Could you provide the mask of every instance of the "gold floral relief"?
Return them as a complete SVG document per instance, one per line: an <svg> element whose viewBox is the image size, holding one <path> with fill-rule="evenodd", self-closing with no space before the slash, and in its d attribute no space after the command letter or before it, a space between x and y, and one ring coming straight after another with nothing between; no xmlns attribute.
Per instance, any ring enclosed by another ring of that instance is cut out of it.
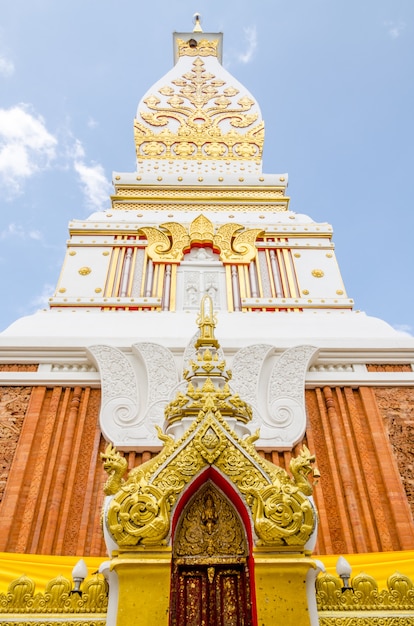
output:
<svg viewBox="0 0 414 626"><path fill-rule="evenodd" d="M179 522L174 543L174 557L191 557L208 558L213 556L228 557L240 557L247 556L248 552L244 530L237 514L226 498L209 482L203 488L199 490L184 510Z"/></svg>
<svg viewBox="0 0 414 626"><path fill-rule="evenodd" d="M179 263L183 258L185 252L193 245L203 243L211 244L213 248L219 251L221 261L232 264L249 263L255 258L256 252L255 242L257 238L263 231L259 229L246 229L240 224L230 223L220 226L215 234L212 222L201 214L190 225L187 231L181 223L169 222L161 224L159 228L147 226L139 229L148 239L147 252L148 256L155 262L172 263Z"/></svg>
<svg viewBox="0 0 414 626"><path fill-rule="evenodd" d="M387 579L387 589L379 591L377 581L370 575L361 573L352 578L350 590L344 593L342 589L342 581L337 577L331 574L325 573L319 575L316 581L316 596L319 611L336 611L341 610L376 611L399 610L412 611L414 616L414 585L412 580L406 575L396 572Z"/></svg>
<svg viewBox="0 0 414 626"><path fill-rule="evenodd" d="M263 460L255 451L252 444L241 441L231 430L218 411L214 415L211 410L206 412L200 411L198 418L178 442L166 437L168 452L163 449L159 456L132 471L110 504L107 516L108 528L119 545L125 546L142 545L161 545L165 543L170 531L171 512L178 496L189 482L205 467L215 465L236 487L250 508L259 545L302 547L306 543L314 528L316 515L308 499L300 488L302 482L310 470L311 456L303 452L295 470L299 480L292 479L283 468L273 466L270 477L266 470L270 463Z"/></svg>
<svg viewBox="0 0 414 626"><path fill-rule="evenodd" d="M190 225L189 230L189 235L192 243L202 243L206 242L213 243L214 239L214 226L212 222L207 218L203 215L199 215Z"/></svg>
<svg viewBox="0 0 414 626"><path fill-rule="evenodd" d="M264 139L264 121L256 123L259 115L251 110L255 102L249 96L243 96L235 101L238 90L219 79L205 69L204 61L199 56L194 60L191 71L172 81L172 86L168 85L161 88L159 92L163 100L158 95L152 94L144 99L145 108L139 112L142 122L136 119L134 126L135 144L138 158L222 159L231 159L244 160L261 159Z"/></svg>
<svg viewBox="0 0 414 626"><path fill-rule="evenodd" d="M177 39L178 48L179 56L199 56L203 57L210 56L217 56L217 53L219 41L215 40L202 39L197 42L194 38L187 41L181 39Z"/></svg>
<svg viewBox="0 0 414 626"><path fill-rule="evenodd" d="M35 584L33 580L24 575L10 583L7 594L0 593L0 613L25 613L30 615L37 614L55 613L64 614L106 613L108 601L108 586L103 576L96 573L92 578L87 579L83 585L81 594L71 594L72 582L62 576L58 576L47 583L44 593L35 593ZM1 624L5 623L0 618Z"/></svg>

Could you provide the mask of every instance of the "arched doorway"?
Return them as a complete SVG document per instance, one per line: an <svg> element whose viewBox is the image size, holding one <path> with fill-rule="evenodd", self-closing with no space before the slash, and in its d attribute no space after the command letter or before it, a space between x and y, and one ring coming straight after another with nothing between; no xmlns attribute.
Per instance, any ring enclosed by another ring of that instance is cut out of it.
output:
<svg viewBox="0 0 414 626"><path fill-rule="evenodd" d="M253 626L249 570L248 565L248 544L243 524L236 510L227 498L211 481L207 481L191 498L181 513L174 537L171 590L170 626Z"/></svg>

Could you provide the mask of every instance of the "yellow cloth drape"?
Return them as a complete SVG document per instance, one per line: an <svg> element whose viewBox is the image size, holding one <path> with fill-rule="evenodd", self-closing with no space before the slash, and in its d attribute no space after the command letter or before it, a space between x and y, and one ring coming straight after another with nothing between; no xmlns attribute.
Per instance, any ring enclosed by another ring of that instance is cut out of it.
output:
<svg viewBox="0 0 414 626"><path fill-rule="evenodd" d="M376 580L380 590L387 589L387 578L396 572L407 575L414 583L414 551L396 551L394 552L368 553L360 554L343 555L350 564L352 568L351 578L362 572L370 575ZM340 555L313 556L321 561L325 566L328 573L336 575L336 563Z"/></svg>
<svg viewBox="0 0 414 626"><path fill-rule="evenodd" d="M81 557L71 556L51 556L22 554L0 553L0 592L7 592L9 584L23 574L34 580L36 587L36 591L44 591L46 583L60 574L71 580L71 573L74 566ZM362 572L373 576L376 580L380 589L387 589L386 582L388 577L397 571L408 576L414 581L414 551L405 551L401 552L389 552L362 554L343 555L349 562L352 568L352 577ZM335 568L338 555L325 555L313 557L321 560L329 573L335 574ZM96 571L101 563L107 559L100 557L84 557L90 575Z"/></svg>
<svg viewBox="0 0 414 626"><path fill-rule="evenodd" d="M0 592L7 592L10 583L24 574L35 581L36 587L35 592L44 592L47 582L60 575L72 580L72 569L81 557L85 562L88 568L89 575L96 571L105 558L100 557L57 556L4 553L0 553Z"/></svg>

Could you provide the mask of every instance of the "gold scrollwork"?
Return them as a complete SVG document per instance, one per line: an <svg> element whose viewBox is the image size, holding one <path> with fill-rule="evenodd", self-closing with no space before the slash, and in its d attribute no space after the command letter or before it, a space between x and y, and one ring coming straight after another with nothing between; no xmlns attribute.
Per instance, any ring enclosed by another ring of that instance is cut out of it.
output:
<svg viewBox="0 0 414 626"><path fill-rule="evenodd" d="M208 56L217 56L218 40L214 40L202 39L198 41L191 39L187 41L181 39L177 39L178 48L179 56L199 56L203 57Z"/></svg>
<svg viewBox="0 0 414 626"><path fill-rule="evenodd" d="M319 611L355 610L360 611L414 611L414 585L412 580L406 575L396 572L387 579L387 589L379 591L377 582L372 576L362 573L355 576L351 581L352 592L343 593L342 584L338 577L327 573L320 574L316 581L316 596Z"/></svg>
<svg viewBox="0 0 414 626"><path fill-rule="evenodd" d="M87 579L83 586L83 591L81 595L71 594L72 583L63 576L58 576L47 583L44 593L35 593L35 584L33 580L24 575L10 583L7 594L0 593L0 613L36 614L57 613L62 614L97 613L105 613L107 609L108 597L108 586L103 576L96 574L91 578ZM29 623L24 620L24 624Z"/></svg>
<svg viewBox="0 0 414 626"><path fill-rule="evenodd" d="M169 509L169 491L163 493L153 485L145 484L143 480L133 491L129 486L123 487L111 503L108 513L108 527L119 545L136 545L141 543L147 545L158 545L162 544L169 531L170 522Z"/></svg>
<svg viewBox="0 0 414 626"><path fill-rule="evenodd" d="M198 53L191 70L179 78L172 81L173 87L169 85L160 88L159 93L167 99L162 102L158 96L153 94L145 99L146 110L141 110L140 115L145 124L135 119L134 130L137 158L234 159L261 159L264 136L264 125L262 121L254 125L258 117L257 113L249 113L255 102L247 96L242 96L235 104L232 99L238 92L236 88L229 87L219 90L227 84L207 71ZM178 122L178 128L174 133L168 126L171 120ZM186 47L188 51L202 49L201 41L196 48ZM242 134L234 129L247 129ZM150 127L163 129L157 133ZM229 123L233 130L227 130Z"/></svg>
<svg viewBox="0 0 414 626"><path fill-rule="evenodd" d="M179 263L182 259L184 254L192 245L203 244L209 244L220 253L220 259L225 263L250 263L255 257L256 253L255 240L264 231L260 229L245 229L242 225L231 223L220 226L215 235L213 223L205 216L200 215L190 225L188 231L180 223L170 222L162 224L159 229L154 227L143 227L139 230L145 235L148 241L147 254L154 262L173 263Z"/></svg>

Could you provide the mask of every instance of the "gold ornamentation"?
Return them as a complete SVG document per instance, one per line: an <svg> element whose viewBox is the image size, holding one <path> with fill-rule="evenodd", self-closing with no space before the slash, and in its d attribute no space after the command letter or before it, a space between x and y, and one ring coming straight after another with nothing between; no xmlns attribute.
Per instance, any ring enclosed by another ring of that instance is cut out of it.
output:
<svg viewBox="0 0 414 626"><path fill-rule="evenodd" d="M361 614L357 616L354 614L350 616L344 613L331 617L326 617L324 616L319 618L319 626L413 626L413 617L411 616L398 615L388 616L381 613L374 616Z"/></svg>
<svg viewBox="0 0 414 626"><path fill-rule="evenodd" d="M197 433L194 439L194 446L206 462L211 465L218 458L225 448L227 444L227 439L221 429L216 429L214 416L211 411L208 411L202 426Z"/></svg>
<svg viewBox="0 0 414 626"><path fill-rule="evenodd" d="M258 545L304 545L314 529L314 512L310 503L300 492L295 493L279 485L271 485L260 490L250 489L249 494L252 499L251 507L255 530L260 540Z"/></svg>
<svg viewBox="0 0 414 626"><path fill-rule="evenodd" d="M189 234L191 243L209 243L213 244L214 240L214 226L212 222L202 214L195 218L190 225L189 230Z"/></svg>
<svg viewBox="0 0 414 626"><path fill-rule="evenodd" d="M408 577L397 572L388 578L387 583L388 590L379 591L377 582L373 577L363 573L356 575L351 581L353 592L342 593L342 583L339 578L331 574L326 573L319 575L316 581L316 594L319 611L355 610L359 612L372 611L414 611L414 588L413 581Z"/></svg>
<svg viewBox="0 0 414 626"><path fill-rule="evenodd" d="M106 494L118 489L110 503L107 513L107 526L119 546L151 545L164 545L170 530L171 510L185 486L206 467L213 465L233 483L250 508L256 534L260 544L271 546L290 546L301 550L314 530L316 514L308 497L313 491L308 478L314 458L305 446L290 465L293 478L283 469L260 457L253 446L257 434L242 441L225 420L230 419L245 423L253 417L251 407L236 394L232 394L228 383L231 374L218 356L219 345L214 335L215 319L211 297L205 296L202 301L198 320L200 336L195 345L198 353L189 364L192 371L184 371L184 377L188 382L186 392L179 391L173 401L168 404L165 410L166 421L170 424L186 418L194 419L177 443L172 437L165 435L158 429L159 438L166 443L159 455L130 471L127 480L123 481L122 475L125 470L125 461L110 445L102 456L110 477L106 487ZM213 524L213 517L209 516L209 523Z"/></svg>
<svg viewBox="0 0 414 626"><path fill-rule="evenodd" d="M309 295L309 290L305 289L306 290L302 290L302 294L305 295Z"/></svg>
<svg viewBox="0 0 414 626"><path fill-rule="evenodd" d="M144 101L148 110L139 111L144 124L135 119L134 130L137 158L180 158L201 160L206 159L261 159L264 137L264 122L254 125L258 117L258 113L248 113L255 103L247 96L243 96L234 104L231 98L238 93L237 89L230 87L222 89L226 83L206 71L199 52L190 71L171 82L175 87L167 86L160 89L159 93L167 98L162 104L158 95L150 95ZM173 132L169 126L171 119L178 124L178 129ZM165 127L158 133L147 126L158 128ZM247 129L244 133L233 129ZM201 42L196 48L187 48L198 51ZM229 132L228 125L232 127Z"/></svg>
<svg viewBox="0 0 414 626"><path fill-rule="evenodd" d="M338 295L343 295L344 291L343 293L343 290L337 290L336 293Z"/></svg>
<svg viewBox="0 0 414 626"><path fill-rule="evenodd" d="M195 39L191 39L187 42L181 39L177 39L178 48L178 52L179 56L201 56L199 57L213 56L217 57L218 40L201 39L198 43Z"/></svg>
<svg viewBox="0 0 414 626"><path fill-rule="evenodd" d="M70 256L74 256L76 255L76 251L73 250L72 249L69 253Z"/></svg>
<svg viewBox="0 0 414 626"><path fill-rule="evenodd" d="M85 276L91 273L92 269L89 267L86 266L79 269L78 272L80 275Z"/></svg>
<svg viewBox="0 0 414 626"><path fill-rule="evenodd" d="M91 578L87 579L83 585L83 590L81 594L71 594L72 585L70 581L62 576L58 576L47 583L44 593L35 593L35 582L26 576L22 576L10 583L7 594L0 593L0 614L5 613L30 614L28 615L54 613L65 614L106 613L108 600L108 586L103 576L96 574ZM27 624L26 619L21 622ZM0 619L2 625L4 620ZM44 618L40 621L44 623Z"/></svg>
<svg viewBox="0 0 414 626"><path fill-rule="evenodd" d="M231 479L250 507L256 533L260 544L275 546L294 546L299 548L304 545L313 531L315 520L315 513L310 502L294 479L290 478L286 471L261 458L250 443L244 443L229 427L218 411L200 411L197 418L179 441L175 443L171 438L158 456L131 471L127 480L111 501L107 516L109 530L120 546L164 544L169 531L171 508L186 485L205 467L212 464Z"/></svg>
<svg viewBox="0 0 414 626"><path fill-rule="evenodd" d="M148 241L147 254L154 262L173 263L179 263L182 259L185 252L190 249L191 245L200 244L211 244L214 249L220 251L220 259L225 263L249 263L255 258L256 252L255 240L264 231L260 229L251 229L243 230L243 225L232 223L222 225L215 235L213 223L205 216L200 215L191 223L187 233L186 229L180 223L170 222L159 225L164 231L154 227L143 227L138 231L145 234Z"/></svg>
<svg viewBox="0 0 414 626"><path fill-rule="evenodd" d="M99 454L104 464L104 470L108 473L109 477L103 488L105 494L110 495L114 494L123 486L123 477L127 468L127 462L125 458L121 456L119 452L109 443L104 452Z"/></svg>
<svg viewBox="0 0 414 626"><path fill-rule="evenodd" d="M127 480L123 482L122 477L126 467L122 461L126 461L110 444L102 457L104 461L104 468L109 474L109 479L106 484L106 493L116 493L110 505L107 519L109 529L119 545L161 545L169 531L170 520L171 496L174 492L174 487L162 490L158 489L156 485L149 484L147 477L160 460L167 457L174 443L173 439L163 434L159 426L157 429L160 439L165 442L165 446L159 455L130 471ZM117 492L112 491L118 486Z"/></svg>
<svg viewBox="0 0 414 626"><path fill-rule="evenodd" d="M150 485L142 478L140 482L133 490L124 486L111 503L108 513L108 521L109 527L117 542L120 546L141 544L148 545L162 545L170 529L169 503L170 492L163 493L153 485Z"/></svg>
<svg viewBox="0 0 414 626"><path fill-rule="evenodd" d="M238 517L233 508L227 500L209 481L203 488L199 490L187 506L179 522L174 543L174 557L194 557L203 558L207 560L214 555L216 557L247 557L248 551L244 531Z"/></svg>
<svg viewBox="0 0 414 626"><path fill-rule="evenodd" d="M294 477L296 484L305 495L311 495L313 491L312 485L307 478L310 473L312 473L314 477L321 477L316 467L311 467L315 462L315 455L311 454L307 446L303 445L302 449L297 457L293 457L290 462L289 467Z"/></svg>
<svg viewBox="0 0 414 626"><path fill-rule="evenodd" d="M64 293L66 292L66 288L60 288L59 291L59 293Z"/></svg>
<svg viewBox="0 0 414 626"><path fill-rule="evenodd" d="M102 289L98 287L99 288L95 288L95 293L101 293L102 291Z"/></svg>
<svg viewBox="0 0 414 626"><path fill-rule="evenodd" d="M178 262L182 260L185 248L189 246L190 241L185 229L180 223L171 222L160 225L166 230L169 236L159 229L152 227L143 227L138 231L145 234L148 240L147 253L152 260L165 263Z"/></svg>
<svg viewBox="0 0 414 626"><path fill-rule="evenodd" d="M312 275L317 278L321 278L325 275L324 274L323 270L319 269L313 269L311 272Z"/></svg>
<svg viewBox="0 0 414 626"><path fill-rule="evenodd" d="M239 231L243 230L243 226L234 223L230 223L220 226L214 239L215 244L220 250L220 259L225 263L236 263L240 262L249 263L255 258L256 252L255 242L257 238L264 231L261 229L249 229L235 234Z"/></svg>

